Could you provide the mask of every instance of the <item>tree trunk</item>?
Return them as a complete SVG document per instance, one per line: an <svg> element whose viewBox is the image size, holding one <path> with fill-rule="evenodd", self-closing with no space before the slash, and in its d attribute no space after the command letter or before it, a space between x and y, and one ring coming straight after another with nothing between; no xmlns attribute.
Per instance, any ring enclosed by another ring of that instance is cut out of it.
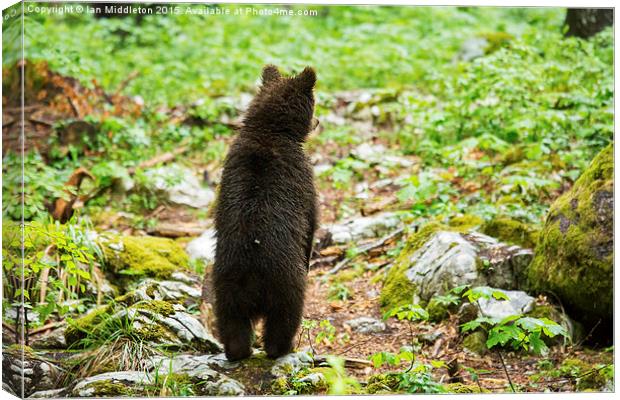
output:
<svg viewBox="0 0 620 400"><path fill-rule="evenodd" d="M578 8L568 8L564 24L568 28L565 34L567 36L575 36L586 39L596 34L604 29L605 27L613 25L613 9Z"/></svg>

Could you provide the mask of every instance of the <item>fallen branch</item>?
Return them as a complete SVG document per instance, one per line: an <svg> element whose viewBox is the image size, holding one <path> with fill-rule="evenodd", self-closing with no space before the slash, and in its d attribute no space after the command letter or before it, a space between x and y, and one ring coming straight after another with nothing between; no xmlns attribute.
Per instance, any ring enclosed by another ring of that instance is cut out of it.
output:
<svg viewBox="0 0 620 400"><path fill-rule="evenodd" d="M12 333L16 334L16 329L4 322L2 322L2 325L4 329L6 329Z"/></svg>
<svg viewBox="0 0 620 400"><path fill-rule="evenodd" d="M207 226L200 226L196 225L192 226L184 226L176 224L169 224L165 223L163 224L159 224L152 228L148 228L147 232L149 235L172 238L187 237L191 237L200 236L205 230Z"/></svg>
<svg viewBox="0 0 620 400"><path fill-rule="evenodd" d="M73 100L68 94L66 97L76 118L81 120L81 116L79 110Z"/></svg>
<svg viewBox="0 0 620 400"><path fill-rule="evenodd" d="M369 252L385 245L392 240L398 237L404 232L404 228L400 228L386 236L377 241L362 247L359 251L355 256L350 258L346 258L338 263L335 267L328 271L327 274L334 274L338 272L350 263L354 259L358 256Z"/></svg>
<svg viewBox="0 0 620 400"><path fill-rule="evenodd" d="M129 83L139 75L139 71L133 71L120 83L113 95L113 97L119 96L121 92L126 88Z"/></svg>
<svg viewBox="0 0 620 400"><path fill-rule="evenodd" d="M141 163L136 167L132 167L128 168L128 173L131 175L135 173L136 169L142 169L151 167L156 165L160 163L163 163L171 161L178 156L184 153L188 150L188 146L181 146L171 151L160 155L159 155L151 159L145 161Z"/></svg>
<svg viewBox="0 0 620 400"><path fill-rule="evenodd" d="M330 265L340 257L336 256L326 256L328 257L323 257L316 259L312 260L309 267L311 269L319 267L326 265Z"/></svg>
<svg viewBox="0 0 620 400"><path fill-rule="evenodd" d="M49 323L38 328L31 330L29 333L31 336L39 333L47 331L51 329L57 328L66 324L66 321L58 321L60 322L55 322Z"/></svg>
<svg viewBox="0 0 620 400"><path fill-rule="evenodd" d="M70 200L66 200L62 198L58 198L54 200L50 213L55 220L58 220L62 223L67 222L73 214L73 207L75 203L79 198L78 193L82 182L85 178L89 178L94 181L95 177L86 168L80 167L75 170L64 185L67 189L65 191ZM71 187L75 188L75 195L69 188Z"/></svg>
<svg viewBox="0 0 620 400"><path fill-rule="evenodd" d="M354 368L365 368L373 364L368 360L354 358L346 357L341 357L345 363L345 367ZM314 359L315 363L322 364L327 362L327 355L315 355Z"/></svg>

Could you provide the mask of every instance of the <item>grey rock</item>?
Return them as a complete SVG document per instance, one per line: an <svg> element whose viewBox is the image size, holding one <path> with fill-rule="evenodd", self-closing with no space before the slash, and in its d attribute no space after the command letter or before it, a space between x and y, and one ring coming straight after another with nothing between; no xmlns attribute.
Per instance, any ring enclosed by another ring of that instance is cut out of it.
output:
<svg viewBox="0 0 620 400"><path fill-rule="evenodd" d="M470 38L464 41L459 51L458 55L458 59L465 61L470 61L476 58L481 57L485 55L485 51L488 46L488 42L485 38L477 37L473 37L475 38Z"/></svg>
<svg viewBox="0 0 620 400"><path fill-rule="evenodd" d="M166 193L167 197L171 202L196 208L203 208L209 205L215 198L215 193L212 189L203 187L199 179L195 176L193 171L187 168L173 164L173 165L156 168L146 171L145 175L152 180L153 189Z"/></svg>
<svg viewBox="0 0 620 400"><path fill-rule="evenodd" d="M217 353L219 354L205 355L183 354L177 355L171 358L169 357L158 356L152 357L149 361L150 369L164 371L169 368L172 368L173 372L177 372L191 370L196 372L202 369L210 369L214 368L228 370L232 370L241 366L240 362L234 362L228 361L224 353Z"/></svg>
<svg viewBox="0 0 620 400"><path fill-rule="evenodd" d="M522 291L513 291L496 289L510 298L510 300L498 300L494 298L487 299L481 298L478 301L482 315L488 317L502 319L511 315L515 315L524 314L533 310L535 304L535 300L533 297Z"/></svg>
<svg viewBox="0 0 620 400"><path fill-rule="evenodd" d="M430 345L435 343L437 340L443 336L443 332L434 331L433 332L429 332L420 334L417 335L417 339L422 343Z"/></svg>
<svg viewBox="0 0 620 400"><path fill-rule="evenodd" d="M406 168L411 167L414 163L410 160L396 155L390 154L385 146L381 144L372 144L365 142L356 147L351 152L354 156L363 161L376 164L380 164L388 166L396 166Z"/></svg>
<svg viewBox="0 0 620 400"><path fill-rule="evenodd" d="M86 291L94 295L98 295L100 291L103 297L110 297L112 298L118 295L117 291L110 283L107 279L101 277L101 284L97 285L90 280L86 281Z"/></svg>
<svg viewBox="0 0 620 400"><path fill-rule="evenodd" d="M191 259L201 259L207 263L212 263L215 258L215 248L217 241L215 234L216 233L214 228L208 229L199 236L188 243L185 249Z"/></svg>
<svg viewBox="0 0 620 400"><path fill-rule="evenodd" d="M330 232L333 242L337 244L341 244L362 239L379 237L384 234L392 230L399 225L400 221L399 214L391 212L386 212L367 217L357 217L342 223L329 225L324 227Z"/></svg>
<svg viewBox="0 0 620 400"><path fill-rule="evenodd" d="M139 391L146 385L152 385L154 382L154 376L141 371L120 371L118 372L110 372L88 377L76 383L71 392L71 396L76 397L103 397L97 391L98 386L97 383L102 382L108 382L114 384L120 384L133 389L135 391Z"/></svg>
<svg viewBox="0 0 620 400"><path fill-rule="evenodd" d="M13 391L12 387L7 384L7 383L3 381L2 384L2 390L6 391L7 392L12 395L17 396L17 394Z"/></svg>
<svg viewBox="0 0 620 400"><path fill-rule="evenodd" d="M55 389L40 391L35 392L28 397L29 398L56 398L65 397L69 389L65 388L58 388L60 389Z"/></svg>
<svg viewBox="0 0 620 400"><path fill-rule="evenodd" d="M170 358L160 357L156 357L151 361L153 367L152 372L156 372L160 375L164 375L171 372L176 373L186 374L200 382L200 388L201 394L216 396L224 395L235 396L243 395L245 391L244 386L239 382L219 372L215 371L212 367L218 367L228 369L232 369L239 366L239 363L232 363L222 360L222 354L214 355L193 355L183 354Z"/></svg>
<svg viewBox="0 0 620 400"><path fill-rule="evenodd" d="M55 389L57 380L61 377L61 369L52 361L40 355L35 355L28 351L23 352L19 351L9 351L3 350L2 355L2 380L4 384L10 388L12 392L18 395L22 392L22 373L23 375L24 390L23 397L27 397L35 392Z"/></svg>
<svg viewBox="0 0 620 400"><path fill-rule="evenodd" d="M223 377L223 378L213 383L209 382L205 382L205 394L212 396L240 396L244 395L245 389L243 385L239 382L233 379L227 377Z"/></svg>
<svg viewBox="0 0 620 400"><path fill-rule="evenodd" d="M208 351L213 353L222 351L222 346L212 334L200 323L196 317L187 313L182 305L176 304L174 306L175 313L165 316L147 309L135 308L123 309L114 314L112 318L123 318L127 317L132 321L135 329L145 329L154 330L166 333L158 336L158 343L167 346L181 348L193 347Z"/></svg>
<svg viewBox="0 0 620 400"><path fill-rule="evenodd" d="M478 317L479 311L478 307L474 304L470 303L463 303L460 307L457 315L458 319L459 325L461 325L474 320Z"/></svg>
<svg viewBox="0 0 620 400"><path fill-rule="evenodd" d="M310 384L314 387L318 386L318 385L326 382L324 375L322 373L314 372L316 373L311 373L307 375L300 379L299 378L299 382L309 383Z"/></svg>
<svg viewBox="0 0 620 400"><path fill-rule="evenodd" d="M189 298L195 300L199 300L201 296L201 290L196 286L191 286L183 282L177 281L159 281L152 279L145 279L138 283L134 293L137 298L141 300L161 300L172 301L181 300Z"/></svg>
<svg viewBox="0 0 620 400"><path fill-rule="evenodd" d="M384 322L374 318L366 317L361 317L347 321L344 323L349 326L355 331L359 333L366 334L377 333L385 331L387 327Z"/></svg>
<svg viewBox="0 0 620 400"><path fill-rule="evenodd" d="M4 317L5 318L15 321L17 318L17 308L12 306L10 307L3 307L3 311ZM37 311L29 310L28 313L28 320L31 321L35 321L39 319L39 314Z"/></svg>
<svg viewBox="0 0 620 400"><path fill-rule="evenodd" d="M194 276L191 276L185 273L179 271L171 273L171 278L176 281L182 282L191 285L196 285L201 286L202 283L200 279Z"/></svg>
<svg viewBox="0 0 620 400"><path fill-rule="evenodd" d="M62 327L55 329L48 333L41 335L37 336L31 340L30 344L32 348L39 349L63 349L67 348L66 340L64 334L66 327Z"/></svg>
<svg viewBox="0 0 620 400"><path fill-rule="evenodd" d="M518 289L521 275L532 258L532 250L504 244L491 237L475 232L464 234L454 232L442 231L435 234L419 249L410 256L409 261L411 266L406 270L405 275L417 287L416 302L422 301L427 302L434 296L461 285L497 287L503 289Z"/></svg>
<svg viewBox="0 0 620 400"><path fill-rule="evenodd" d="M288 354L277 359L271 369L271 374L277 377L281 377L293 374L301 370L302 368L311 366L313 362L312 357L308 353L300 352Z"/></svg>

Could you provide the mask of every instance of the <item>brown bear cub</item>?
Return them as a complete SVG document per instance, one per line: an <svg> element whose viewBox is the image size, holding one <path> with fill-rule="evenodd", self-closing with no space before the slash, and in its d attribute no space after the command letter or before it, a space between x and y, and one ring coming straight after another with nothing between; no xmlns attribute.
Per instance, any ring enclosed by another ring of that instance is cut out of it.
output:
<svg viewBox="0 0 620 400"><path fill-rule="evenodd" d="M313 181L313 171L302 147L306 137L319 122L313 117L316 75L313 69L305 68L298 76L282 77L275 66L269 65L263 68L261 88L246 112L239 133L226 158L215 213L215 223L217 242L212 281L215 297L215 312L220 337L229 361L250 357L253 334L252 321L264 317L264 344L267 355L272 359L288 353L292 350L294 336L301 322L307 273L317 221L316 193Z"/></svg>

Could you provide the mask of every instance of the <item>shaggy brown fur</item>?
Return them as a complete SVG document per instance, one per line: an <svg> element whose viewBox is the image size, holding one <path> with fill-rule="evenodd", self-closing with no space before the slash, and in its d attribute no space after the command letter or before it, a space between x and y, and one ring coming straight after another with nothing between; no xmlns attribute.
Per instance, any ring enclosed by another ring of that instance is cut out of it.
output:
<svg viewBox="0 0 620 400"><path fill-rule="evenodd" d="M252 321L258 318L265 318L264 344L268 357L275 358L291 351L293 339L301 321L306 280L314 233L317 223L316 195L311 166L302 148L305 138L318 122L313 118L315 74L314 69L308 68L295 77L282 77L275 66L268 65L263 70L260 90L250 105L239 133L226 158L215 215L217 241L213 281L215 296L215 312L218 323L219 335L229 360L237 360L251 356Z"/></svg>

